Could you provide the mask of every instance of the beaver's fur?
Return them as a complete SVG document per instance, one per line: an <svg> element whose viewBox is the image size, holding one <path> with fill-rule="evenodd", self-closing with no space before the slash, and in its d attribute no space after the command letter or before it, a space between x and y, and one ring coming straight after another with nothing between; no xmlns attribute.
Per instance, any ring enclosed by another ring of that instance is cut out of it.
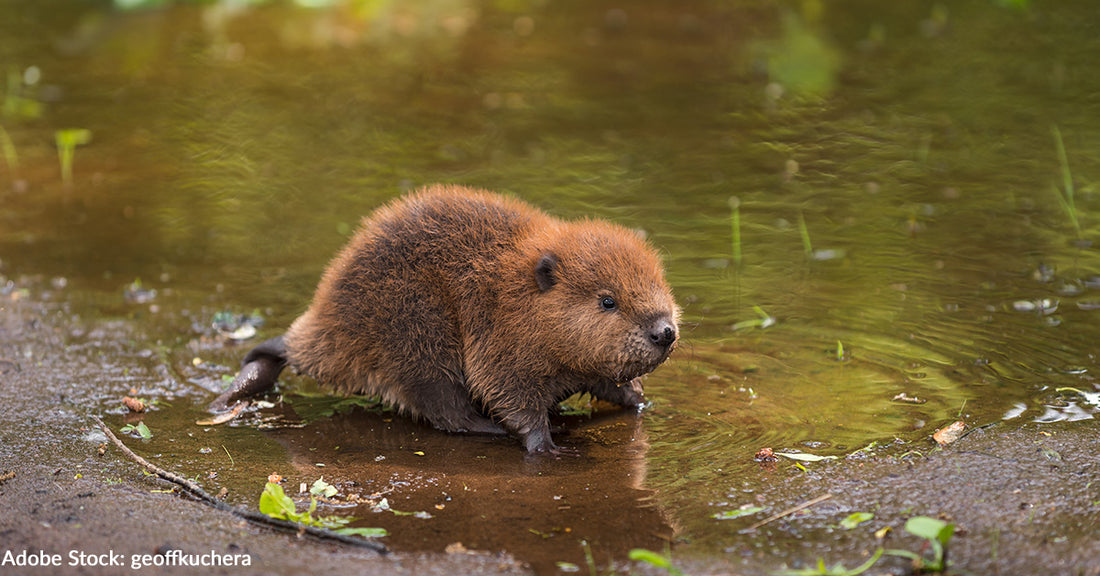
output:
<svg viewBox="0 0 1100 576"><path fill-rule="evenodd" d="M530 452L558 452L549 432L548 411L559 401L581 390L627 407L643 403L640 379L666 359L676 342L679 313L655 251L634 231L599 220L561 221L515 199L461 187L436 185L398 200L373 213L325 271L309 309L294 322L283 338L264 343L246 357L241 375L276 372L286 362L339 393L378 394L387 402L444 430L517 434ZM264 370L250 369L249 362L266 362Z"/></svg>

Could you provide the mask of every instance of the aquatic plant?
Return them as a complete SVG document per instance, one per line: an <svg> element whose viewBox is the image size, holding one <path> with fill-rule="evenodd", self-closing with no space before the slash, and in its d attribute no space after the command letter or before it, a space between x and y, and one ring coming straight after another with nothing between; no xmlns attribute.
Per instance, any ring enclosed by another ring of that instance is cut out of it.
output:
<svg viewBox="0 0 1100 576"><path fill-rule="evenodd" d="M0 125L0 147L9 170L14 174L18 167L18 157L16 149L12 140L6 130Z"/></svg>
<svg viewBox="0 0 1100 576"><path fill-rule="evenodd" d="M735 196L731 196L728 201L731 208L731 221L732 255L736 271L740 269L742 260L741 243L739 206L740 202L739 198Z"/></svg>
<svg viewBox="0 0 1100 576"><path fill-rule="evenodd" d="M927 558L917 553L897 549L885 550L886 554L908 558L913 561L915 571L919 573L931 572L935 573L945 571L948 564L948 543L953 535L956 526L938 519L920 516L910 518L906 523L905 530L912 534L925 539L930 545L932 552L932 558Z"/></svg>
<svg viewBox="0 0 1100 576"><path fill-rule="evenodd" d="M304 512L297 512L295 502L287 496L281 486L268 481L260 498L259 505L260 512L272 518L291 521L304 525L328 529L340 534L360 536L365 538L387 536L386 530L379 528L349 528L344 526L353 521L354 517L346 516L313 516L317 506L317 498L311 493L311 500L309 508Z"/></svg>
<svg viewBox="0 0 1100 576"><path fill-rule="evenodd" d="M0 113L3 117L17 120L38 118L41 114L42 104L34 98L32 94L28 94L29 85L37 82L37 73L28 76L28 72L21 73L13 69L9 69L7 75L6 89L3 95L3 100L0 106ZM27 71L38 70L34 66ZM27 80L33 76L33 80Z"/></svg>
<svg viewBox="0 0 1100 576"><path fill-rule="evenodd" d="M777 571L773 574L784 576L854 576L862 573L869 569L885 554L907 558L913 561L915 573L935 573L944 572L947 567L947 546L954 532L955 526L934 518L918 516L910 518L906 523L905 530L912 534L925 539L932 551L931 558L907 550L893 549L887 550L880 548L863 564L851 570L847 569L839 562L831 566L826 566L824 559L819 558L816 566L809 568ZM850 529L872 517L869 513L852 514L844 520L850 525L845 527Z"/></svg>
<svg viewBox="0 0 1100 576"><path fill-rule="evenodd" d="M846 530L851 530L868 521L874 518L874 514L867 512L857 512L851 514L842 520L839 524L840 527Z"/></svg>
<svg viewBox="0 0 1100 576"><path fill-rule="evenodd" d="M1060 191L1056 188L1056 196L1061 206L1069 218L1079 239L1082 235L1075 199L1075 190L1066 152L1060 130L1057 125L1052 125L1052 132L1056 146L1062 179L1062 187Z"/></svg>
<svg viewBox="0 0 1100 576"><path fill-rule="evenodd" d="M819 558L816 566L810 568L778 571L773 574L785 576L856 576L866 571L872 567L884 553L883 549L879 548L868 560L856 568L850 569L845 568L844 565L839 562L830 567L826 566L824 559Z"/></svg>
<svg viewBox="0 0 1100 576"><path fill-rule="evenodd" d="M754 305L753 310L757 313L758 318L740 321L734 324L732 328L735 331L750 328L758 327L762 329L770 327L776 323L776 318L770 315L760 307Z"/></svg>
<svg viewBox="0 0 1100 576"><path fill-rule="evenodd" d="M120 432L127 434L134 433L138 434L143 439L148 439L152 437L152 434L148 427L143 422L139 422L137 425L127 424L120 429Z"/></svg>
<svg viewBox="0 0 1100 576"><path fill-rule="evenodd" d="M809 259L813 259L814 253L809 235L808 229L805 220L804 215L800 210L798 220L799 230L805 255Z"/></svg>
<svg viewBox="0 0 1100 576"><path fill-rule="evenodd" d="M655 567L664 569L667 573L673 576L683 576L684 574L681 570L672 565L670 556L662 554L645 549L632 549L629 553L629 558L634 561L645 563Z"/></svg>
<svg viewBox="0 0 1100 576"><path fill-rule="evenodd" d="M92 136L92 131L85 129L64 129L55 132L55 139L58 150L61 167L62 179L65 185L71 185L72 181L72 170L73 160L75 153L75 148L80 145L88 144L91 140Z"/></svg>

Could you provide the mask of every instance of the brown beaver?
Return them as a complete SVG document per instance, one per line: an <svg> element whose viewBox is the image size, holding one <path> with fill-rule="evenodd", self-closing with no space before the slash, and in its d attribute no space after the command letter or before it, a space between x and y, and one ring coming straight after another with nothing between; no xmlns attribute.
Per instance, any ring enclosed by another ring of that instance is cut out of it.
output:
<svg viewBox="0 0 1100 576"><path fill-rule="evenodd" d="M216 409L271 387L286 363L338 392L380 395L387 403L451 432L512 433L520 437L529 452L561 452L551 439L547 411L575 392L588 392L601 399L630 407L644 403L640 378L667 359L676 342L679 313L655 253L636 232L599 220L561 221L515 199L455 186L434 186L395 201L371 215L326 270L308 310L295 320L285 335L260 344L247 355L232 388L211 405Z"/></svg>

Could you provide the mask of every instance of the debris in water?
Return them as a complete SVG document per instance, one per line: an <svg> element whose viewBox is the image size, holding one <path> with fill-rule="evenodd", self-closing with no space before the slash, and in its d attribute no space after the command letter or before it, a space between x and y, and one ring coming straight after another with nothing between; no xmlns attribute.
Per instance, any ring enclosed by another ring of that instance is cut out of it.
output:
<svg viewBox="0 0 1100 576"><path fill-rule="evenodd" d="M152 302L156 297L157 291L154 289L147 289L143 287L141 280L137 278L124 289L124 297L129 302L137 304L143 304Z"/></svg>
<svg viewBox="0 0 1100 576"><path fill-rule="evenodd" d="M1036 300L1019 300L1012 303L1013 310L1020 312L1035 312L1045 316L1053 313L1058 310L1059 302L1057 299L1038 299Z"/></svg>
<svg viewBox="0 0 1100 576"><path fill-rule="evenodd" d="M772 449L767 447L759 450L754 456L754 460L758 462L774 462L778 460L778 458L774 453Z"/></svg>
<svg viewBox="0 0 1100 576"><path fill-rule="evenodd" d="M941 446L952 443L958 440L966 429L965 423L961 421L956 421L949 425L936 431L933 435L933 439Z"/></svg>
<svg viewBox="0 0 1100 576"><path fill-rule="evenodd" d="M739 532L744 533L755 531L758 528L776 520L795 513L829 499L833 497L831 493L827 493L783 511L756 523Z"/></svg>
<svg viewBox="0 0 1100 576"><path fill-rule="evenodd" d="M730 510L713 514L712 517L718 520L726 520L739 518L756 514L765 510L765 507L760 507L747 505L735 510Z"/></svg>
<svg viewBox="0 0 1100 576"><path fill-rule="evenodd" d="M901 392L891 399L894 401L915 404L923 404L928 401L924 399L920 399L916 397L911 397L907 395L903 392Z"/></svg>
<svg viewBox="0 0 1100 576"><path fill-rule="evenodd" d="M140 413L145 411L147 407L145 403L139 399L127 396L122 399L123 405L133 412Z"/></svg>
<svg viewBox="0 0 1100 576"><path fill-rule="evenodd" d="M858 512L851 514L842 520L839 524L840 527L847 530L853 529L865 522L869 521L874 518L874 514L867 512Z"/></svg>
<svg viewBox="0 0 1100 576"><path fill-rule="evenodd" d="M257 327L262 326L264 322L263 318L257 314L236 314L226 311L222 311L215 314L212 320L212 327L222 336L232 340L246 340L255 336L257 332Z"/></svg>
<svg viewBox="0 0 1100 576"><path fill-rule="evenodd" d="M773 453L777 456L782 456L793 460L807 462L815 462L832 459L837 459L837 456L820 456L808 453Z"/></svg>
<svg viewBox="0 0 1100 576"><path fill-rule="evenodd" d="M230 421L234 419L249 405L249 401L245 400L239 402L229 411L216 415L212 418L196 421L196 425L203 426L208 426L219 425Z"/></svg>
<svg viewBox="0 0 1100 576"><path fill-rule="evenodd" d="M1072 391L1082 396L1085 402L1091 405L1100 407L1100 392L1087 392L1071 387L1060 387L1055 390L1058 392Z"/></svg>

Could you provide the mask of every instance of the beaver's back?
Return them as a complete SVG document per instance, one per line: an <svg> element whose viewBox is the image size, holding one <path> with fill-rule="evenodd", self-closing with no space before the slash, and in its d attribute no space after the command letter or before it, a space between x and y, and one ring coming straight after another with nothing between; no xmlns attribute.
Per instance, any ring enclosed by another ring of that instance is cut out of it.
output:
<svg viewBox="0 0 1100 576"><path fill-rule="evenodd" d="M515 262L518 245L534 231L554 226L556 221L520 202L484 192L452 187L434 187L387 205L370 216L327 269L308 311L293 324L285 337L291 365L343 393L381 394L388 401L416 413L418 392L410 388L433 386L441 377L462 385L461 343L465 333L489 328L476 324L492 321L490 309L501 278L501 261Z"/></svg>

